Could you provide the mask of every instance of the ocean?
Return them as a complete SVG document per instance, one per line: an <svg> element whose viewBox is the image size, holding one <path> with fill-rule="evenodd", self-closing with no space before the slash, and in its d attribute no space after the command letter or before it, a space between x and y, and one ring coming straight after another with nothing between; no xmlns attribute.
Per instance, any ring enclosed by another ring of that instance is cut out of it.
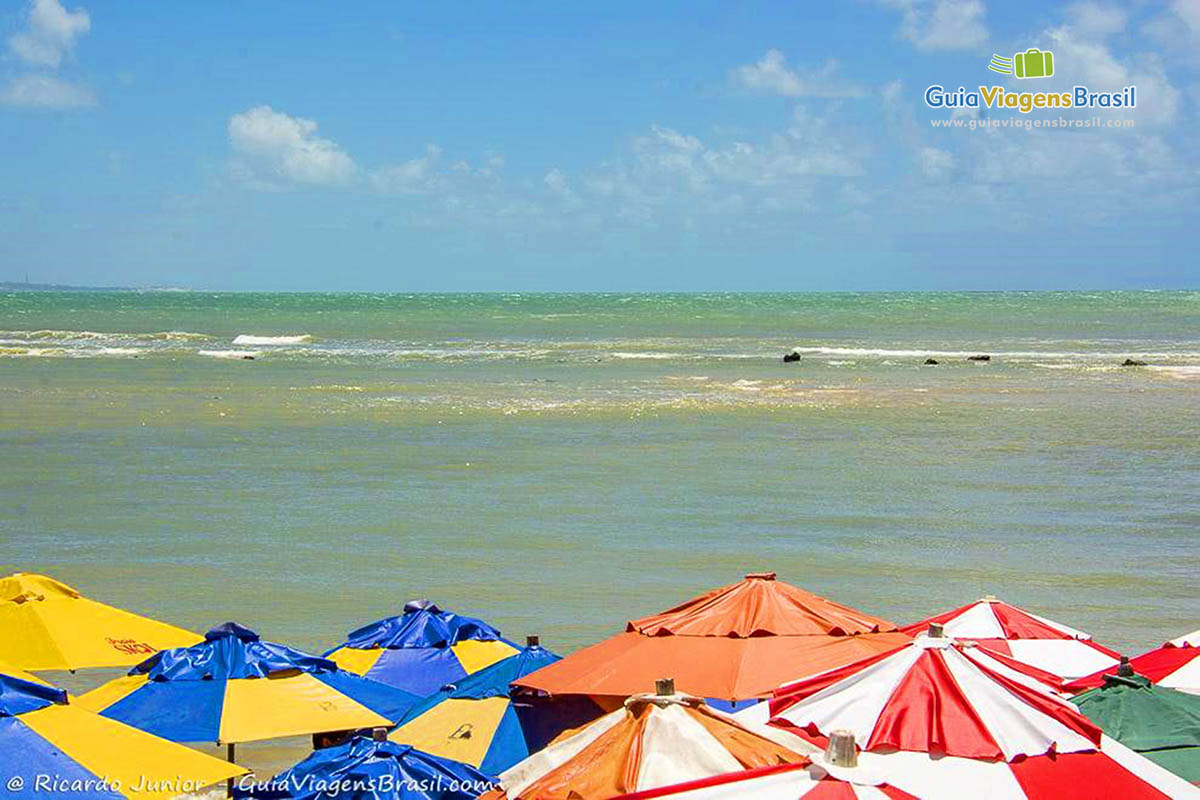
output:
<svg viewBox="0 0 1200 800"><path fill-rule="evenodd" d="M756 294L274 294L29 292L0 296L0 569L46 572L97 598L201 631L228 618L253 627L266 638L323 652L351 630L420 597L492 621L514 640L532 634L564 653L620 630L625 622L759 570L902 624L991 594L1086 631L1120 650L1140 651L1200 626L1200 292Z"/></svg>

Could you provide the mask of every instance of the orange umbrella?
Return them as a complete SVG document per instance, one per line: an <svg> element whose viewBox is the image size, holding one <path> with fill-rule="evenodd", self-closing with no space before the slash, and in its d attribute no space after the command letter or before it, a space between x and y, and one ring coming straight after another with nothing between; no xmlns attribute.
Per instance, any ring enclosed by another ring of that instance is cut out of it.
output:
<svg viewBox="0 0 1200 800"><path fill-rule="evenodd" d="M706 706L700 699L675 693L669 681L662 681L658 694L639 694L627 700L623 707L579 729L565 733L545 748L500 775L501 789L482 796L481 800L568 800L572 798L605 798L633 791L646 790L745 769L783 764L805 764L816 749L800 738L766 726L751 727Z"/></svg>
<svg viewBox="0 0 1200 800"><path fill-rule="evenodd" d="M833 602L775 579L775 573L756 573L733 585L716 589L660 614L629 622L626 631L516 681L518 687L551 695L590 695L612 708L614 699L634 695L659 677L672 676L680 690L698 696L732 702L767 697L783 683L796 680L794 665L799 663L808 676L903 646L912 640L891 622Z"/></svg>

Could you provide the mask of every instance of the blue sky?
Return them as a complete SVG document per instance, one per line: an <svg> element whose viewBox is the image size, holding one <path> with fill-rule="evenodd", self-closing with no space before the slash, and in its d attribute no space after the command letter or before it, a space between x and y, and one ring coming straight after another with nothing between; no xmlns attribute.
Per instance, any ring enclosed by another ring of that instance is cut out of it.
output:
<svg viewBox="0 0 1200 800"><path fill-rule="evenodd" d="M448 9L432 4L158 3L38 0L0 5L0 139L0 280L239 289L352 290L812 290L1197 287L1195 236L1200 180L1196 108L1200 98L1200 3L1190 0L1111 4L965 0L868 0L828 3L467 3ZM933 82L951 88L998 84L1015 91L1137 88L1137 109L1030 113L1029 118L1125 120L1123 128L933 128L930 121L1025 118L1015 110L929 110L922 97ZM1022 81L987 71L988 59L1031 47L1055 52L1055 77Z"/></svg>

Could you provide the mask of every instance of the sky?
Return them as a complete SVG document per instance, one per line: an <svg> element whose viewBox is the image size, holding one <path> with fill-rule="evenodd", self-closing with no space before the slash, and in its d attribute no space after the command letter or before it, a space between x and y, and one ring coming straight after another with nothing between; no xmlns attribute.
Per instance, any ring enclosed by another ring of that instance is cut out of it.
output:
<svg viewBox="0 0 1200 800"><path fill-rule="evenodd" d="M1200 220L1200 2L1192 0L1057 3L1020 0L846 0L842 2L393 3L0 1L0 280L236 290L361 291L729 291L1200 288L1194 232ZM998 85L1010 92L1116 91L1136 86L1136 108L1066 109L928 108L925 90L934 84L953 89ZM992 54L1010 58L1033 47L1053 52L1054 76L1022 79L988 70ZM1032 120L1072 122L1070 127L1023 127Z"/></svg>

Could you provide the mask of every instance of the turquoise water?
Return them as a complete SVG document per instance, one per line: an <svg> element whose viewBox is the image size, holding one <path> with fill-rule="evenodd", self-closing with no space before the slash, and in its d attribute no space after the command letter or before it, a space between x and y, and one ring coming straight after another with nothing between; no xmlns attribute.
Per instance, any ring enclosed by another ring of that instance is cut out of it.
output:
<svg viewBox="0 0 1200 800"><path fill-rule="evenodd" d="M489 619L514 638L537 632L550 647L566 652L621 628L623 622L760 569L901 623L992 593L1082 629L1117 647L1140 650L1200 626L1196 576L1200 558L1200 292L1108 293L659 295L370 295L18 293L0 296L0 569L48 572L100 598L198 629L234 618L275 639L318 650L418 595ZM803 353L798 365L780 362L792 347ZM1125 357L1144 359L1148 367L1120 368ZM964 360L974 352L993 355L986 365Z"/></svg>

